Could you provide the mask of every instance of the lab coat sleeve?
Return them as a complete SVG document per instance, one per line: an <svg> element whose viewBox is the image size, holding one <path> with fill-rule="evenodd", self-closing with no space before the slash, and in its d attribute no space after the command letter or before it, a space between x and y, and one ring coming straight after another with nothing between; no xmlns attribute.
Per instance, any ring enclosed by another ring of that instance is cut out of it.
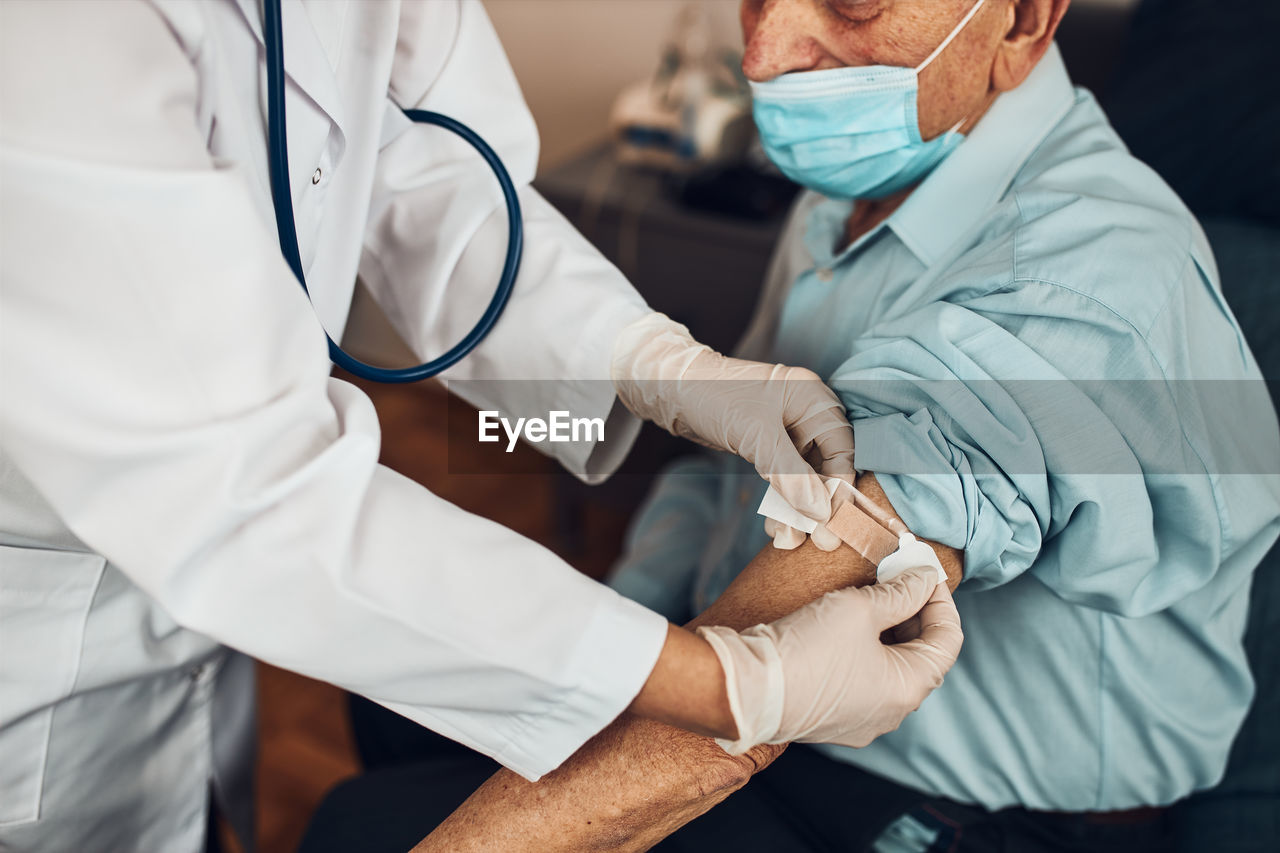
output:
<svg viewBox="0 0 1280 853"><path fill-rule="evenodd" d="M1195 404L1180 398L1188 389L1167 383L1140 335L1117 315L1065 288L1025 281L964 304L936 303L883 323L854 344L852 357L833 374L832 385L845 401L854 427L858 469L875 472L891 503L915 533L965 551L965 584L975 590L1003 584L1028 571L1067 601L1132 617L1162 610L1207 583L1222 562L1224 537L1213 486L1186 420ZM1070 375L1073 351L1110 352L1117 378L1083 380ZM1014 315L1017 287L1036 287L1041 316ZM1179 525L1155 524L1156 506L1163 515L1185 520ZM1176 561L1159 559L1169 552L1187 556Z"/></svg>
<svg viewBox="0 0 1280 853"><path fill-rule="evenodd" d="M665 469L637 514L628 532L622 554L609 581L611 588L680 624L692 618L692 587L697 569L706 549L709 536L719 518L719 495L727 473L718 460L704 453L679 459Z"/></svg>
<svg viewBox="0 0 1280 853"><path fill-rule="evenodd" d="M617 402L609 375L613 342L621 328L650 311L625 278L530 186L538 158L538 133L500 43L479 0L404 4L384 135L360 272L363 281L410 347L423 359L444 353L470 330L491 300L508 241L508 218L496 180L487 165L466 142L443 130L410 124L398 107L432 110L456 118L479 133L502 157L519 191L524 223L524 258L511 302L493 332L473 354L445 375L450 389L481 409L498 409L510 417L544 417L552 410L569 411L574 417L607 418L604 446L586 442L537 445L586 481L597 482L617 468L639 429L639 422Z"/></svg>
<svg viewBox="0 0 1280 853"><path fill-rule="evenodd" d="M0 439L6 452L85 545L104 555L184 626L276 665L354 690L493 757L530 779L549 772L625 708L643 685L665 641L666 621L579 575L548 551L493 523L466 513L378 464L379 428L371 403L357 388L330 378L324 339L253 198L247 177L233 164L210 162L192 115L196 86L192 66L158 16L144 5L87 3L66 17L42 3L6 3L0 38L0 78L42 80L40 94L6 83L0 93L0 311Z"/></svg>

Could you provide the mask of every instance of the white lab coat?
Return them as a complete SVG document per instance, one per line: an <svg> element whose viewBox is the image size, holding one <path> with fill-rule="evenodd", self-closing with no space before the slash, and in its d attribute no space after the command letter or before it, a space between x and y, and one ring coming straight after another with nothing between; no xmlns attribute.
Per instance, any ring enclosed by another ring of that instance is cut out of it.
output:
<svg viewBox="0 0 1280 853"><path fill-rule="evenodd" d="M622 710L638 691L662 648L666 622L579 575L548 551L493 523L465 513L377 463L380 433L372 405L357 388L332 378L316 315L340 337L357 270L408 341L423 355L437 355L467 331L491 296L506 242L506 215L491 174L469 147L440 130L413 128L394 104L438 110L472 125L501 153L523 193L526 256L513 301L491 337L451 376L558 380L473 387L473 401L520 417L560 409L610 420L611 446L634 433L605 380L614 333L648 310L624 279L531 189L537 132L479 0L284 2L291 180L314 311L280 257L268 187L258 0L1 3L0 17L0 850L200 850L211 781L243 827L252 727L251 666L227 647L367 695L534 778L550 770ZM554 445L571 471L592 478L614 463L582 445Z"/></svg>

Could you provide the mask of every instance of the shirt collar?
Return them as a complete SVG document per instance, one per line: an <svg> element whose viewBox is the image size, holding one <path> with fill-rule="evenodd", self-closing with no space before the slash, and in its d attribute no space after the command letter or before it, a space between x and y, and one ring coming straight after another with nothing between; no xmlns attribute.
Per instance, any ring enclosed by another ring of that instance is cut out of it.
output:
<svg viewBox="0 0 1280 853"><path fill-rule="evenodd" d="M847 221L853 210L853 202L821 197L814 192L813 196L817 200L805 219L804 244L815 263L819 267L833 267L863 241L861 239L837 252L837 247L843 242L841 238L845 231Z"/></svg>
<svg viewBox="0 0 1280 853"><path fill-rule="evenodd" d="M1076 96L1056 42L1020 87L1001 95L964 141L905 201L886 222L903 242L927 267L932 264L1002 198L1031 155L1073 106Z"/></svg>

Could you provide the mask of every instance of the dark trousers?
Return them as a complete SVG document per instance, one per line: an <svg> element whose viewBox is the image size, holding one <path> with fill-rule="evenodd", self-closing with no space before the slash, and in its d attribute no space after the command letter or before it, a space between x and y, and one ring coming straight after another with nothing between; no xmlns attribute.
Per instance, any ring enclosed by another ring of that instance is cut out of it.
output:
<svg viewBox="0 0 1280 853"><path fill-rule="evenodd" d="M1173 849L1163 812L1118 815L1051 814L1016 808L993 812L928 796L827 757L806 746L793 746L738 793L653 848L661 853L848 853L866 850L885 828L905 813L940 831L933 850L960 853L1156 853ZM354 850L403 853L429 833L498 768L493 761L356 697L351 704L356 741L369 772L334 789L319 808L300 849L302 853Z"/></svg>

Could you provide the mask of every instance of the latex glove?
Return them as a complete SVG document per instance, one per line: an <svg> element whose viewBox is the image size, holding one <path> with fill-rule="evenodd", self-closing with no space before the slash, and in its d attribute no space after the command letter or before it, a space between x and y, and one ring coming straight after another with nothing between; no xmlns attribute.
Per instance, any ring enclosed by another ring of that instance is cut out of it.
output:
<svg viewBox="0 0 1280 853"><path fill-rule="evenodd" d="M717 742L735 756L763 743L816 742L862 747L895 728L940 684L959 653L963 638L958 614L946 585L938 583L933 568L913 568L887 583L835 591L781 619L739 633L725 627L700 627L697 632L709 641L723 665L730 704L738 729L738 740ZM920 634L910 642L888 645L881 642L881 633L919 613Z"/></svg>
<svg viewBox="0 0 1280 853"><path fill-rule="evenodd" d="M728 358L693 340L685 327L656 312L625 327L614 345L611 373L619 398L629 410L677 435L715 449L732 452L744 458L801 513L823 524L831 517L831 499L818 473L854 482L853 434L840 399L810 370ZM805 540L802 532L780 533L771 531L776 547L795 547ZM841 542L824 528L813 539L819 547L833 551Z"/></svg>
<svg viewBox="0 0 1280 853"><path fill-rule="evenodd" d="M772 540L775 547L782 550L792 550L805 542L806 535L803 531L769 518L764 519L764 529L766 533ZM839 537L821 524L808 536L819 549L828 552L836 550L843 544Z"/></svg>

